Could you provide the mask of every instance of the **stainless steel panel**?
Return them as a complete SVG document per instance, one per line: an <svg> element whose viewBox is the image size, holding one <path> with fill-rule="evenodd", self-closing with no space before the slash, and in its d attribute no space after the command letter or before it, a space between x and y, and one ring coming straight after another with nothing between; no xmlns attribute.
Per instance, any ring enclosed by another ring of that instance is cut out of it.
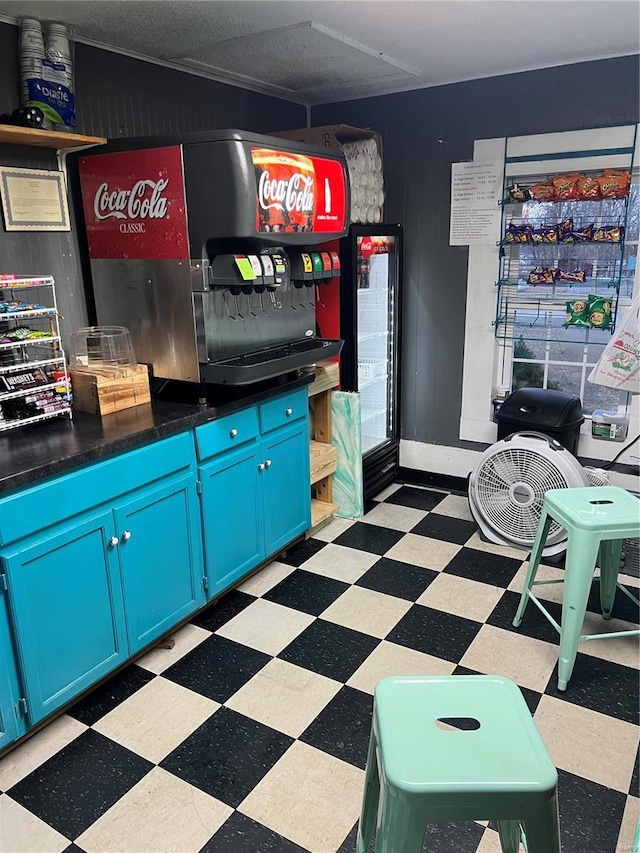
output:
<svg viewBox="0 0 640 853"><path fill-rule="evenodd" d="M152 366L155 375L163 378L199 382L199 366L196 342L190 263L186 261L154 260L92 260L91 265L98 324L103 325L123 325L130 329L137 360Z"/></svg>
<svg viewBox="0 0 640 853"><path fill-rule="evenodd" d="M206 293L194 294L194 300L202 303L196 309L196 314L202 311L207 360L211 362L255 351L266 347L303 339L315 335L315 288L296 289L288 282L271 295L267 290L260 295L256 294L234 296L225 290L214 289Z"/></svg>

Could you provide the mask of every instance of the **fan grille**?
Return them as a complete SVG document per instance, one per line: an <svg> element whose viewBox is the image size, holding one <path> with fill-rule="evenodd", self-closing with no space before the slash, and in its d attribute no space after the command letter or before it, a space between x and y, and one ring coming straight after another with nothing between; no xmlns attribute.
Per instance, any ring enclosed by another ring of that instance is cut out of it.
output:
<svg viewBox="0 0 640 853"><path fill-rule="evenodd" d="M551 489L567 488L568 484L561 472L547 457L530 449L507 448L498 451L484 462L478 471L475 482L475 499L480 510L491 525L503 535L515 543L527 546L533 545L541 513L545 492ZM526 503L519 502L512 493L521 484L528 494ZM561 528L554 520L549 531L548 542L563 532Z"/></svg>

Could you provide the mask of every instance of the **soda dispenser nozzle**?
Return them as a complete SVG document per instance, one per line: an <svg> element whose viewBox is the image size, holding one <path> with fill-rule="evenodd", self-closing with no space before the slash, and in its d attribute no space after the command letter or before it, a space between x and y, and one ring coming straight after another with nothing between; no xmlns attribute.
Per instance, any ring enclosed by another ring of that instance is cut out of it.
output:
<svg viewBox="0 0 640 853"><path fill-rule="evenodd" d="M274 253L267 255L262 255L264 265L266 259L269 259L273 267L273 278L265 278L267 290L269 292L273 308L278 309L282 309L282 302L276 299L275 294L287 280L288 266L288 262L284 253Z"/></svg>

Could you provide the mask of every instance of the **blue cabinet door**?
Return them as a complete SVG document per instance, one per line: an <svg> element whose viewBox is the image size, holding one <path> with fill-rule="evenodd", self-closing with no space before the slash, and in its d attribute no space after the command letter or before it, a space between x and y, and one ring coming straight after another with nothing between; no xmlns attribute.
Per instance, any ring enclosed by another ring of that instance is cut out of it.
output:
<svg viewBox="0 0 640 853"><path fill-rule="evenodd" d="M205 603L199 518L195 473L169 481L160 488L145 491L134 500L117 506L115 510L116 530L119 541L117 549L120 560L128 641L130 654L134 654Z"/></svg>
<svg viewBox="0 0 640 853"><path fill-rule="evenodd" d="M260 474L263 495L266 556L272 555L310 527L310 472L308 423L306 418L288 428L277 430L262 441L262 451L266 467Z"/></svg>
<svg viewBox="0 0 640 853"><path fill-rule="evenodd" d="M25 732L24 716L19 710L18 703L21 696L18 680L17 670L12 640L9 628L6 594L3 590L3 586L0 582L0 750Z"/></svg>
<svg viewBox="0 0 640 853"><path fill-rule="evenodd" d="M204 538L206 571L209 583L208 595L213 598L261 562L264 558L262 507L258 467L261 461L259 455L260 444L254 443L236 451L224 454L200 469L202 492L202 522Z"/></svg>
<svg viewBox="0 0 640 853"><path fill-rule="evenodd" d="M97 681L126 660L128 654L116 547L113 543L113 512L106 511L85 520L70 528L3 555L2 562L8 581L8 591L18 657L26 694L29 721L34 724Z"/></svg>

